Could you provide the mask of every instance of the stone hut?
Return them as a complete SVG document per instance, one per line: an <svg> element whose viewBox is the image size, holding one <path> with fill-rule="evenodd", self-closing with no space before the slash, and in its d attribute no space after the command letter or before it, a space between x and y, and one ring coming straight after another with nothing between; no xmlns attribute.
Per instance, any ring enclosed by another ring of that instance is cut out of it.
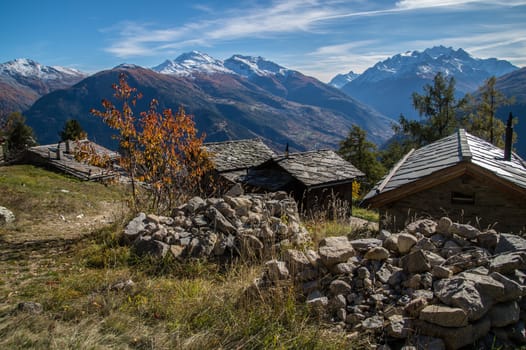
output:
<svg viewBox="0 0 526 350"><path fill-rule="evenodd" d="M502 232L526 232L526 162L511 150L511 142L507 142L508 146L503 150L460 129L456 133L416 150L412 150L401 159L379 183L365 196L363 204L380 210L381 224L385 228L398 229L404 227L406 223L416 218L428 217L433 218L448 216L455 220L484 228L491 226Z"/></svg>
<svg viewBox="0 0 526 350"><path fill-rule="evenodd" d="M214 164L214 168L212 172L213 182L213 186L216 192L221 194L227 191L235 184L240 182L240 177L247 174L248 169L261 164L276 155L275 153L259 139L246 139L242 140L206 143L203 145L209 153Z"/></svg>
<svg viewBox="0 0 526 350"><path fill-rule="evenodd" d="M352 182L365 174L331 150L318 150L298 153L292 153L273 157L262 164L251 169L241 180L247 185L259 190L270 191L284 191L292 195L299 204L301 210L305 212L321 210L330 213L334 210L344 208L350 211L352 198Z"/></svg>

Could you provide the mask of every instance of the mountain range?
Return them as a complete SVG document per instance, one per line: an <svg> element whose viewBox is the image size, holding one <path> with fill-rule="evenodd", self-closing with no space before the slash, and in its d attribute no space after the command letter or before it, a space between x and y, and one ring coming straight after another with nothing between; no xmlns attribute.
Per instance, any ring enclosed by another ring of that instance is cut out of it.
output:
<svg viewBox="0 0 526 350"><path fill-rule="evenodd" d="M484 59L475 58L461 48L456 50L450 47L437 46L423 51L410 51L395 55L383 61L377 63L344 85L340 87L345 93L374 108L383 114L395 120L402 114L408 119L417 119L418 115L412 105L411 97L413 92L422 93L425 84L432 84L433 79L438 72L442 72L446 77L454 77L456 83L455 87L458 98L475 91L490 77L494 76L498 77L519 69L507 61L494 58ZM332 84L338 87L338 83Z"/></svg>
<svg viewBox="0 0 526 350"><path fill-rule="evenodd" d="M38 98L52 91L68 87L78 82L88 75L74 69L57 66L46 66L29 59L17 59L0 64L0 114L15 111L24 111L30 107Z"/></svg>
<svg viewBox="0 0 526 350"><path fill-rule="evenodd" d="M102 122L88 112L92 108L101 108L101 100L112 96L111 85L118 81L119 74L124 72L128 77L129 84L142 92L144 97L138 105L137 110L146 110L151 99L158 99L160 108L177 108L182 105L187 112L194 115L198 131L207 133L206 141L219 141L233 139L259 137L277 150L283 150L287 142L292 150L305 150L315 148L336 148L354 123L363 127L374 142L381 143L392 135L389 119L367 106L360 103L341 91L316 79L278 65L262 58L236 55L225 61L217 60L205 54L194 51L180 56L174 60L168 60L152 69L126 64L89 76L71 87L52 92L38 99L26 113L28 124L36 130L40 144L57 142L57 133L68 119L77 119L85 129L90 137L103 145L112 146L111 132Z"/></svg>
<svg viewBox="0 0 526 350"><path fill-rule="evenodd" d="M515 104L499 111L499 118L505 119L510 110L520 118L526 111L525 81L526 73L504 60L474 58L463 50L439 46L419 52L414 51L396 55L373 66L360 75L352 72L337 75L328 84L260 57L235 55L223 61L197 51L188 52L149 69L126 63L90 76L79 71L60 67L48 67L27 59L20 59L0 64L0 110L4 112L15 110L23 111L41 143L57 142L57 135L67 119L78 119L91 138L107 146L112 146L111 131L99 120L88 113L91 108L101 108L101 99L112 97L111 85L117 82L119 74L125 72L131 84L144 94L137 110L145 110L152 98L158 99L161 108L184 106L188 113L195 114L197 128L207 133L207 142L252 137L261 137L276 150L282 150L287 143L292 149L301 150L326 147L336 148L354 123L366 130L370 139L380 145L392 135L390 124L394 121L384 115L395 119L401 114L415 118L410 99L412 92L421 92L424 84L430 84L437 71L456 78L459 97L466 92L474 93L489 76L498 76L496 87L508 97L516 96ZM515 130L519 133L519 153L526 154L525 140L526 122L520 120Z"/></svg>

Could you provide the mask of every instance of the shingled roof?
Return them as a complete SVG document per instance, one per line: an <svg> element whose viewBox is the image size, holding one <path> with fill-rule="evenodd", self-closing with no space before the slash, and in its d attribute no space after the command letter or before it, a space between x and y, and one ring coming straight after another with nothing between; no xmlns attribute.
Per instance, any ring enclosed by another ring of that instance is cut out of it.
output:
<svg viewBox="0 0 526 350"><path fill-rule="evenodd" d="M309 188L321 187L329 185L352 182L352 180L365 174L331 150L318 150L298 153L292 153L288 155L277 156L258 167L256 171L250 173L247 177L248 184L257 185L266 185L261 187L267 187L272 183L278 184L278 179L283 180L280 182L294 178ZM274 171L268 169L273 163L284 171L285 175L281 172L281 176Z"/></svg>
<svg viewBox="0 0 526 350"><path fill-rule="evenodd" d="M64 141L57 144L35 146L28 149L26 158L31 159L38 158L38 162L46 164L59 170L83 180L96 181L103 180L117 175L112 171L77 161L74 154L76 147L80 144L84 144L89 143L97 154L109 156L113 160L118 158L119 154L93 142L88 140L82 140L78 141L69 141L69 150Z"/></svg>
<svg viewBox="0 0 526 350"><path fill-rule="evenodd" d="M513 187L526 194L526 163L517 154L513 153L510 161L504 160L504 151L490 143L468 133L464 129L460 129L456 133L416 150L412 150L402 158L380 182L365 196L364 201L369 201L378 196L387 195L391 192L416 183L438 173L444 173L462 164L470 167L470 171L477 171L493 178L502 184Z"/></svg>
<svg viewBox="0 0 526 350"><path fill-rule="evenodd" d="M227 141L221 142L205 143L204 146L209 153L211 153L211 157L218 172L223 172L247 169L258 165L266 161L276 154L259 139L246 139L244 140Z"/></svg>

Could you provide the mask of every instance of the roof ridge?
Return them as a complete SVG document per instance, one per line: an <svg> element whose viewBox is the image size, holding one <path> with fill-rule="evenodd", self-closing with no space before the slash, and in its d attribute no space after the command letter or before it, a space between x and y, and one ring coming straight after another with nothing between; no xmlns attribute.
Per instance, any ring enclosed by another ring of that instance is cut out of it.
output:
<svg viewBox="0 0 526 350"><path fill-rule="evenodd" d="M330 151L337 154L337 152L331 149L321 149L317 150L312 150L300 152L291 152L290 151L289 156L298 155L308 154L312 153L325 152ZM286 154L277 154L275 157L275 158L286 157Z"/></svg>
<svg viewBox="0 0 526 350"><path fill-rule="evenodd" d="M235 143L245 142L250 141L260 141L264 143L261 138L257 137L253 138L245 139L229 140L221 141L209 142L203 143L203 146L220 144Z"/></svg>
<svg viewBox="0 0 526 350"><path fill-rule="evenodd" d="M472 155L470 147L467 139L467 135L466 130L462 128L458 130L458 137L459 153L459 157L460 157L462 161L471 161L472 157Z"/></svg>
<svg viewBox="0 0 526 350"><path fill-rule="evenodd" d="M399 169L414 152L416 148L412 148L392 169L391 170L376 189L376 193L378 193L382 191L382 190L385 186Z"/></svg>

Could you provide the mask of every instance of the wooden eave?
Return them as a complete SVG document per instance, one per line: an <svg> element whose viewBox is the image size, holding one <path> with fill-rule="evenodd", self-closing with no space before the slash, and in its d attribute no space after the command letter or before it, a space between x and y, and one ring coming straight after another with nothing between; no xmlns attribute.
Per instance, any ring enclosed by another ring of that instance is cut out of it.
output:
<svg viewBox="0 0 526 350"><path fill-rule="evenodd" d="M377 195L364 202L374 208L379 208L416 193L427 190L436 186L447 182L466 174L495 187L502 191L515 196L519 195L526 198L526 189L518 186L501 178L489 171L468 161L463 161L451 167L443 169L421 179L416 181L405 184L397 188Z"/></svg>

